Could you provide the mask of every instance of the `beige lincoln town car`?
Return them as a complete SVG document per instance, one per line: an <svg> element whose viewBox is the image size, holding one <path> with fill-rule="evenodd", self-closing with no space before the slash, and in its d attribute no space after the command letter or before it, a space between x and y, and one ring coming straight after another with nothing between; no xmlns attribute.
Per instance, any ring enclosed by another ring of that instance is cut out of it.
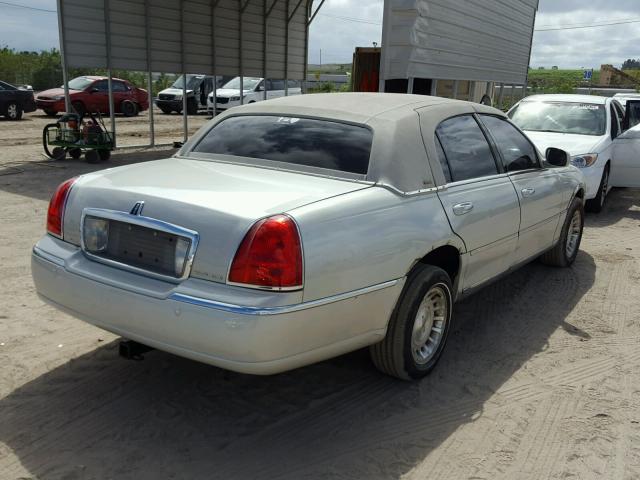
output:
<svg viewBox="0 0 640 480"><path fill-rule="evenodd" d="M369 346L374 365L386 373L404 379L419 379L434 367L445 347L455 301L535 258L551 266L566 267L576 259L582 235L585 187L581 173L570 164L567 152L550 147L543 156L530 141L502 112L482 105L427 96L347 93L289 97L233 108L206 124L173 158L90 173L64 182L55 192L48 208L47 233L33 248L32 271L38 294L46 301L76 317L137 343L231 370L255 374L274 374Z"/></svg>

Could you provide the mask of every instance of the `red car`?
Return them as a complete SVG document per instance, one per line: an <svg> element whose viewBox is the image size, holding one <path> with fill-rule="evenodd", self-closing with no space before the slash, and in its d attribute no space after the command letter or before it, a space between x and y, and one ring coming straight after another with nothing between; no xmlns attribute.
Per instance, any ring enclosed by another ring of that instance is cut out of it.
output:
<svg viewBox="0 0 640 480"><path fill-rule="evenodd" d="M107 77L89 76L81 76L69 81L69 89L72 106L76 113L82 116L87 112L109 113L108 82ZM114 78L112 79L115 113L121 113L128 117L137 115L141 111L147 110L149 106L147 91L136 87L127 81ZM53 116L60 112L65 112L64 88L57 88L40 92L36 97L36 105L48 115Z"/></svg>

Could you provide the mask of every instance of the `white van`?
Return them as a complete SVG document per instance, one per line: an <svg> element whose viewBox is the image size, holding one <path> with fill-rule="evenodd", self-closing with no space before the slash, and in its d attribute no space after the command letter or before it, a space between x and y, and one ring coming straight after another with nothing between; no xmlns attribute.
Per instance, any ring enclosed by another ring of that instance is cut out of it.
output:
<svg viewBox="0 0 640 480"><path fill-rule="evenodd" d="M267 91L267 99L277 98L285 96L285 81L259 78L255 77L243 77L243 104L253 103L264 100L265 86ZM217 90L216 95L216 107L217 111L222 111L241 104L240 99L240 77L236 77ZM300 82L296 80L288 80L288 95L300 95L302 91ZM214 107L213 92L211 92L208 97L207 105L209 110L213 110Z"/></svg>
<svg viewBox="0 0 640 480"><path fill-rule="evenodd" d="M199 110L203 110L207 109L207 95L214 90L214 80L218 88L229 81L231 77L223 76L212 76L200 74L189 74L187 77L187 113L191 115L196 114ZM156 106L165 114L170 114L173 112L181 113L183 109L183 97L184 89L183 80L184 76L180 76L176 80L170 87L161 91L155 101Z"/></svg>

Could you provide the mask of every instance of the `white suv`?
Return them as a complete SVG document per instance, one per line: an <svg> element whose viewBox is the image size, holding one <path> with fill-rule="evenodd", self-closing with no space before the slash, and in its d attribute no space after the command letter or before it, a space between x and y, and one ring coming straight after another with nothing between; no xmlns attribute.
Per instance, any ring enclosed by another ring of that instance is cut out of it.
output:
<svg viewBox="0 0 640 480"><path fill-rule="evenodd" d="M287 94L284 80L276 80L253 77L244 77L242 86L243 92L243 99L242 104L249 104L265 100L265 86L266 88L266 99L283 97ZM235 106L241 105L240 90L240 76L231 80L216 92L216 107L217 111L222 111ZM288 80L288 95L299 95L302 93L300 81L295 80ZM208 97L207 108L212 111L214 107L213 101L214 93L212 92Z"/></svg>
<svg viewBox="0 0 640 480"><path fill-rule="evenodd" d="M597 96L575 95L535 95L524 99L507 112L512 121L525 132L542 152L552 146L564 149L572 155L572 164L582 170L587 185L586 202L587 209L594 212L601 212L610 187L640 187L640 162L636 162L634 152L640 150L640 139L635 131L625 131L625 110L617 99Z"/></svg>

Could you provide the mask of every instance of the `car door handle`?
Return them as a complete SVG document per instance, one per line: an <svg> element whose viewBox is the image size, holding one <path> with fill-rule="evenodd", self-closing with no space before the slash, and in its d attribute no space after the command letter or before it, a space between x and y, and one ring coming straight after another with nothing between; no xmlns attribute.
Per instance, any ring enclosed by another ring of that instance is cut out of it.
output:
<svg viewBox="0 0 640 480"><path fill-rule="evenodd" d="M473 203L469 202L465 202L463 203L457 204L453 206L453 211L455 215L460 216L464 215L468 213L473 210Z"/></svg>
<svg viewBox="0 0 640 480"><path fill-rule="evenodd" d="M524 197L528 197L534 195L535 193L535 189L533 188L525 188L521 190L522 194Z"/></svg>

